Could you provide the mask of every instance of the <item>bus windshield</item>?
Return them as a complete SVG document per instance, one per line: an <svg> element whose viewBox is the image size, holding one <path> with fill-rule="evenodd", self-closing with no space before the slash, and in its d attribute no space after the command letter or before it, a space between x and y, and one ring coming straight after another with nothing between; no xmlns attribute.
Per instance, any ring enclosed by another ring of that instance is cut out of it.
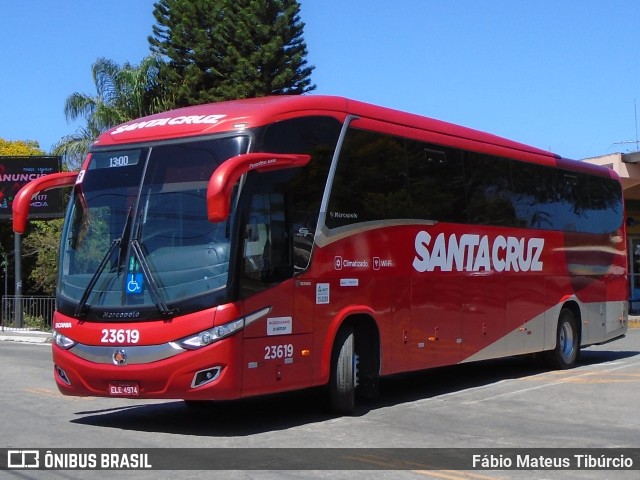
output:
<svg viewBox="0 0 640 480"><path fill-rule="evenodd" d="M116 150L97 150L92 152L88 166L76 184L65 224L60 262L59 299L73 306L76 317L82 317L93 309L104 310L123 308L141 310L156 309L165 314L171 312L167 306L227 287L231 229L227 222L211 223L207 220L206 194L209 179L216 168L229 158L247 151L249 141L247 137L239 136L165 144L141 148L132 147Z"/></svg>

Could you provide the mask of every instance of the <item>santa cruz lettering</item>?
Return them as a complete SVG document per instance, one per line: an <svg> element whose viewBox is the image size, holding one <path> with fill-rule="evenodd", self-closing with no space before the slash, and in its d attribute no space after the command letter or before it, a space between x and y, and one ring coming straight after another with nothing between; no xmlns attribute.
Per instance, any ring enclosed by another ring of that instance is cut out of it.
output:
<svg viewBox="0 0 640 480"><path fill-rule="evenodd" d="M215 124L227 116L222 114L223 115L196 115L160 118L151 120L122 125L111 132L112 136L123 132L146 128L150 128L167 125L201 124Z"/></svg>
<svg viewBox="0 0 640 480"><path fill-rule="evenodd" d="M448 236L443 233L439 234L433 242L430 234L421 230L415 237L415 256L412 264L414 269L419 272L439 270L444 271L460 271L477 272L481 271L516 272L543 271L541 256L544 245L544 238L520 238L509 236L498 236L491 240L488 235L466 234L460 235L452 234Z"/></svg>

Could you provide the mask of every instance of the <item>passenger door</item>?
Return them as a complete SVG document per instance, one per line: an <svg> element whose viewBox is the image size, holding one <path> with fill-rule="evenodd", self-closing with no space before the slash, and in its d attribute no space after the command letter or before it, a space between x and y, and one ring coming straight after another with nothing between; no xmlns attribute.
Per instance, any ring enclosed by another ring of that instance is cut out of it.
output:
<svg viewBox="0 0 640 480"><path fill-rule="evenodd" d="M245 328L243 352L243 395L259 394L304 387L311 382L311 359L302 353L311 347L311 318L295 317L293 311L294 288L292 256L293 248L290 215L288 214L286 193L276 186L263 183L246 198L245 223L243 229L244 236L240 260L240 295L243 299L245 316L269 308L268 312Z"/></svg>

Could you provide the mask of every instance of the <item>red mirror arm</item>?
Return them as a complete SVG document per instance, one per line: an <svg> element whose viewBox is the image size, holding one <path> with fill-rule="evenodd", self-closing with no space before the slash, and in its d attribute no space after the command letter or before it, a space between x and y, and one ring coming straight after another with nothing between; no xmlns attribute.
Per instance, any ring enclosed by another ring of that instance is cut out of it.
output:
<svg viewBox="0 0 640 480"><path fill-rule="evenodd" d="M38 192L56 188L71 186L75 184L79 172L63 172L43 176L33 180L21 188L15 197L12 204L13 216L13 228L14 232L22 234L25 232L28 219L30 206L32 197Z"/></svg>
<svg viewBox="0 0 640 480"><path fill-rule="evenodd" d="M234 185L243 174L255 170L262 172L287 168L301 167L306 165L311 159L310 155L294 154L250 153L236 156L227 160L215 170L209 181L207 192L207 202L208 218L210 222L218 222L226 220L229 214L231 195Z"/></svg>

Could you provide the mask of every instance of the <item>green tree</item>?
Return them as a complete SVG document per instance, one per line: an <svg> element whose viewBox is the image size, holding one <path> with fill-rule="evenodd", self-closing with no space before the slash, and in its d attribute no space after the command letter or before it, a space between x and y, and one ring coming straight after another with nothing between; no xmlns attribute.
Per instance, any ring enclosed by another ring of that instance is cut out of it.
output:
<svg viewBox="0 0 640 480"><path fill-rule="evenodd" d="M153 35L148 37L151 50L166 60L160 65L159 78L167 86L176 107L233 99L283 94L301 94L316 89L309 78L314 67L306 65L307 48L302 36L304 24L300 19L300 6L297 0L160 0L155 5L153 14L158 24L153 26Z"/></svg>
<svg viewBox="0 0 640 480"><path fill-rule="evenodd" d="M45 151L41 150L38 142L31 140L23 140L11 141L0 138L0 156L20 156L41 155L45 155Z"/></svg>
<svg viewBox="0 0 640 480"><path fill-rule="evenodd" d="M46 221L34 221L30 223L28 234L23 240L23 258L28 259L33 259L36 261L30 263L31 267L26 273L26 278L28 279L32 289L43 294L52 295L55 293L57 278L58 258L63 219L55 219Z"/></svg>
<svg viewBox="0 0 640 480"><path fill-rule="evenodd" d="M99 58L92 66L92 75L96 90L96 95L75 92L66 99L64 110L67 120L85 119L87 123L76 132L61 139L53 148L53 153L64 156L68 169L73 170L78 169L89 147L101 133L119 124L136 118L166 110L169 104L164 100L164 90L157 77L159 64L156 56L148 56L137 66L127 62L121 66L109 59Z"/></svg>

